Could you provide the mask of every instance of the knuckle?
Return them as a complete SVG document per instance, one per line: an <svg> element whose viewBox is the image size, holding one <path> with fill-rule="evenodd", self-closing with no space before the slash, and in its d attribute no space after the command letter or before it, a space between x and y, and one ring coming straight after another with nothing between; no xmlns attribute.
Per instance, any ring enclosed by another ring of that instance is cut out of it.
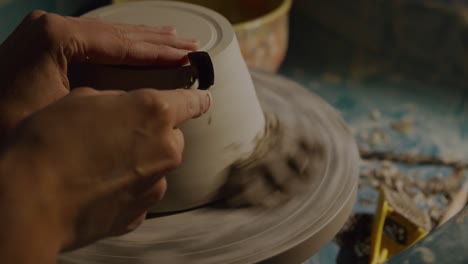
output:
<svg viewBox="0 0 468 264"><path fill-rule="evenodd" d="M155 61L157 61L161 56L161 54L165 53L164 52L163 50L162 52L162 50L164 46L160 44L156 44L158 45L155 45L155 48L153 52L153 55L152 55Z"/></svg>
<svg viewBox="0 0 468 264"><path fill-rule="evenodd" d="M45 13L38 17L35 21L39 28L39 32L41 32L42 37L44 37L47 44L50 45L56 45L63 41L65 41L64 37L65 37L66 30L64 30L65 22L60 16L55 14Z"/></svg>
<svg viewBox="0 0 468 264"><path fill-rule="evenodd" d="M114 24L111 25L112 28L117 41L121 44L121 54L120 61L123 62L128 58L131 50L131 41L126 31L122 26Z"/></svg>
<svg viewBox="0 0 468 264"><path fill-rule="evenodd" d="M151 192L148 198L148 205L150 206L156 204L163 199L167 189L167 183L165 177L162 177L158 182L157 181L153 187Z"/></svg>
<svg viewBox="0 0 468 264"><path fill-rule="evenodd" d="M84 95L93 95L98 93L98 91L90 87L77 87L79 88L75 88L69 93L72 95L79 95L83 96Z"/></svg>
<svg viewBox="0 0 468 264"><path fill-rule="evenodd" d="M166 140L163 140L163 145L162 150L166 159L168 169L174 169L180 166L182 162L182 151L177 143L175 139L175 137L170 136L166 136Z"/></svg>
<svg viewBox="0 0 468 264"><path fill-rule="evenodd" d="M175 35L167 34L161 37L164 44L165 43L167 44L165 45L170 45L174 43L178 40L178 37Z"/></svg>
<svg viewBox="0 0 468 264"><path fill-rule="evenodd" d="M34 21L41 17L42 16L46 14L46 12L42 10L33 10L33 11L29 13L26 17L26 20L29 21Z"/></svg>
<svg viewBox="0 0 468 264"><path fill-rule="evenodd" d="M111 24L115 35L118 39L122 41L126 41L127 39L127 35L124 30L121 26L115 24Z"/></svg>
<svg viewBox="0 0 468 264"><path fill-rule="evenodd" d="M163 30L168 34L174 36L177 34L177 31L175 27L173 26L166 26L162 28L164 29Z"/></svg>
<svg viewBox="0 0 468 264"><path fill-rule="evenodd" d="M144 112L151 116L158 116L159 120L163 122L169 121L169 108L170 106L168 102L164 100L159 96L159 92L155 90L143 90L136 93L135 92L137 104L142 108Z"/></svg>

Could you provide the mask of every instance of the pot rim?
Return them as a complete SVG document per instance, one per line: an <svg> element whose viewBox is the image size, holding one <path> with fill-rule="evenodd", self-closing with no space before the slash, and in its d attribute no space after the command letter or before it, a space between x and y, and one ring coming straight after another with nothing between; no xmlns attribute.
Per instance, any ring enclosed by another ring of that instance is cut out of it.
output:
<svg viewBox="0 0 468 264"><path fill-rule="evenodd" d="M277 18L282 16L283 15L288 13L290 9L292 4L292 0L282 0L282 3L276 8L271 12L265 14L250 20L248 20L244 22L233 24L233 27L235 31L253 29L251 28L257 27L262 24L267 24Z"/></svg>

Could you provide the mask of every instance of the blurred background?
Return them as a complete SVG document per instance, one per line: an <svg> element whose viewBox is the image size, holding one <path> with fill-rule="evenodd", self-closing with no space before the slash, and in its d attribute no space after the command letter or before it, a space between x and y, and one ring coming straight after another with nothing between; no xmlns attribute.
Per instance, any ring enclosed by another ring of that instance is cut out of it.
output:
<svg viewBox="0 0 468 264"><path fill-rule="evenodd" d="M409 79L439 84L446 84L459 87L464 85L464 76L467 72L468 52L466 48L468 41L468 10L465 1L457 0L404 1L400 0L360 0L356 1L278 0L229 0L225 1L207 0L185 0L189 2L210 7L227 17L234 25L244 53L251 65L270 71L276 71L283 60L289 42L292 46L286 60L287 64L292 62L310 72L336 74L351 80L367 80L384 73L390 79ZM133 1L127 0L0 0L0 41L3 41L27 13L36 8L65 15L77 16L95 8L108 4ZM291 30L288 42L288 30ZM291 26L287 25L290 17ZM256 47L256 54L252 51ZM289 9L292 2L293 8Z"/></svg>
<svg viewBox="0 0 468 264"><path fill-rule="evenodd" d="M244 57L251 68L283 75L298 82L311 91L320 95L341 112L353 131L363 158L358 198L353 215L334 240L306 263L370 263L369 255L377 238L371 235L373 222L385 216L378 209L379 187L384 186L408 196L419 211L430 219L431 227L424 234L425 238L407 251L409 244L405 244L399 255L390 259L390 263L401 263L406 259L412 263L463 263L467 259L468 221L463 221L467 209L447 223L440 226L448 208L456 202L461 209L466 205L466 198L459 200L463 183L467 181L468 155L468 90L467 84L468 62L468 8L465 1L447 0L409 1L393 0L322 1L318 0L190 0L190 2L210 7L227 17L233 25ZM0 0L0 41L4 40L26 14L36 8L65 15L77 16L100 6L125 1L85 0Z"/></svg>

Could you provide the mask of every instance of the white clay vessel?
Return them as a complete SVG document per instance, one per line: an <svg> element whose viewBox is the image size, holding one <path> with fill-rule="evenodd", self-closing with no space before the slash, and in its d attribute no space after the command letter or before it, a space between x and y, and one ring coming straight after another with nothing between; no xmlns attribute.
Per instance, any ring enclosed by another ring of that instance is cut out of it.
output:
<svg viewBox="0 0 468 264"><path fill-rule="evenodd" d="M211 202L224 182L227 173L226 169L234 162L249 155L255 146L256 139L262 135L266 123L247 67L241 55L237 40L230 23L221 15L211 10L195 5L171 1L145 1L113 5L94 10L83 16L92 17L113 22L154 26L163 26L170 25L175 26L179 37L194 38L200 41L200 50L208 52L213 62L215 78L215 84L210 89L212 97L212 106L209 112L200 118L185 123L181 128L185 137L185 148L182 165L167 176L168 188L164 198L151 212L164 212L182 210L202 205ZM120 74L97 74L93 78L101 78L101 81L118 82Z"/></svg>

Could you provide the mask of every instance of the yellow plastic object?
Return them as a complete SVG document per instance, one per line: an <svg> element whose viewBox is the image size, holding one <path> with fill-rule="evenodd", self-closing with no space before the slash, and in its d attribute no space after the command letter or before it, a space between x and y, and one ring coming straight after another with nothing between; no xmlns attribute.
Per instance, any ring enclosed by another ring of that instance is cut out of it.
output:
<svg viewBox="0 0 468 264"><path fill-rule="evenodd" d="M386 188L380 188L380 194L378 206L373 225L371 237L371 241L370 264L377 264L383 263L388 259L410 246L422 238L428 233L430 226L429 218L413 204L413 202L402 194L390 190Z"/></svg>

